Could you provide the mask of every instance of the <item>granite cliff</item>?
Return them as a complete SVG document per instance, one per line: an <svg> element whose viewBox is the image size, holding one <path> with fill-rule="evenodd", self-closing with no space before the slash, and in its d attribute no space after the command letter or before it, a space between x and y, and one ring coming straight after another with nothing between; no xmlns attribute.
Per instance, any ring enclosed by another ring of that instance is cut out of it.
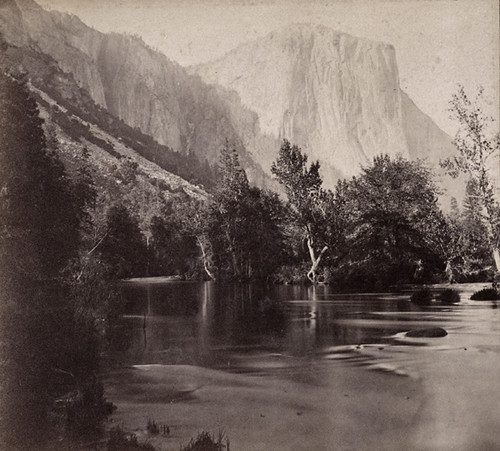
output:
<svg viewBox="0 0 500 451"><path fill-rule="evenodd" d="M217 61L190 68L191 72L199 74L206 82L220 85L238 93L244 105L258 114L261 130L277 139L286 138L302 147L313 159L317 159L322 163L324 176L330 186L336 177L354 175L377 154L401 155L408 158L429 158L433 161L452 150L451 138L438 128L428 116L421 112L400 88L395 49L390 45L358 38L318 25L298 24L293 27L274 32L261 39L240 46Z"/></svg>
<svg viewBox="0 0 500 451"><path fill-rule="evenodd" d="M326 186L332 187L337 178L353 176L376 155L384 153L412 158L428 158L433 163L452 152L451 139L426 116L400 88L395 49L391 45L357 38L319 25L301 24L272 33L258 40L241 45L217 61L186 69L149 47L137 37L118 34L104 34L87 26L75 16L44 10L31 0L5 0L0 7L0 30L10 44L50 55L64 72L71 74L79 87L87 91L94 102L128 124L178 152L201 156L213 164L226 139L239 150L242 162L252 181L260 185L269 185L269 171L282 139L286 138L302 147L312 159L320 161Z"/></svg>
<svg viewBox="0 0 500 451"><path fill-rule="evenodd" d="M93 101L126 123L155 138L158 142L186 155L192 153L207 158L212 164L217 161L219 152L226 140L237 148L251 179L260 184L265 184L265 176L259 164L245 151L243 137L258 134L258 116L241 105L237 94L225 92L222 88L206 85L199 77L188 74L186 70L160 53L150 48L138 37L113 33L105 34L89 27L75 16L52 11L46 11L31 0L6 0L0 4L0 29L7 43L17 46L34 49L53 58L64 72L71 73L77 84L89 93Z"/></svg>

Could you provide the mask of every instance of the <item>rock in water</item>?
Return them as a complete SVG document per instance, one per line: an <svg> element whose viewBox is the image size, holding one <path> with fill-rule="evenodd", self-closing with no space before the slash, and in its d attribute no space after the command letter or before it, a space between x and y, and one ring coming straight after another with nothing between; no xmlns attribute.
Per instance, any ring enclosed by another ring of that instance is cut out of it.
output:
<svg viewBox="0 0 500 451"><path fill-rule="evenodd" d="M407 337L420 338L424 338L443 337L449 334L444 329L440 328L424 328L422 329L418 329L407 332L406 335Z"/></svg>

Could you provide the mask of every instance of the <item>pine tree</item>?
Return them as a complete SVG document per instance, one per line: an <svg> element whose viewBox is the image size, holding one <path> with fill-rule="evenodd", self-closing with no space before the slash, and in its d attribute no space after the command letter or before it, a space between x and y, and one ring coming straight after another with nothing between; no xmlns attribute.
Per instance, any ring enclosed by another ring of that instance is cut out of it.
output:
<svg viewBox="0 0 500 451"><path fill-rule="evenodd" d="M67 285L63 271L78 254L80 242L80 226L85 215L84 207L89 200L86 193L70 181L55 152L55 144L48 148L37 106L30 94L25 81L0 73L0 287L0 315L2 322L0 327L2 400L0 404L1 442L8 449L40 449L49 429L48 414L62 389L82 383L89 387L99 387L88 383L98 368L98 345L92 324L88 324L78 316L74 305L67 297Z"/></svg>
<svg viewBox="0 0 500 451"><path fill-rule="evenodd" d="M0 73L0 285L2 289L0 294L2 359L2 398L3 444L11 449L41 440L47 427L47 414L57 390L57 371L65 365L68 344L72 339L64 332L72 323L72 311L64 301L61 271L78 252L80 232L81 205L73 195L72 188L61 163L53 153L47 150L47 144L36 104L30 95L24 80Z"/></svg>

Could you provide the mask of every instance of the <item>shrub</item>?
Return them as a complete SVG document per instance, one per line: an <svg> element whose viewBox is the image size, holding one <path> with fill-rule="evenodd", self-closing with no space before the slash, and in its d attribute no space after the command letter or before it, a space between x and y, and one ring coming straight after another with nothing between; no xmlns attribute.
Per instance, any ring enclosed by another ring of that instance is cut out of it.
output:
<svg viewBox="0 0 500 451"><path fill-rule="evenodd" d="M159 434L159 427L157 423L154 420L148 419L147 425L147 429L149 433L154 434Z"/></svg>
<svg viewBox="0 0 500 451"><path fill-rule="evenodd" d="M286 265L282 266L274 273L273 278L273 283L278 284L294 284L309 283L306 275L309 268L307 264L302 264L298 265Z"/></svg>
<svg viewBox="0 0 500 451"><path fill-rule="evenodd" d="M492 287L490 288L484 288L476 292L472 295L470 299L473 300L500 300L500 294L496 288Z"/></svg>
<svg viewBox="0 0 500 451"><path fill-rule="evenodd" d="M188 445L184 447L181 447L181 451L222 451L223 449L230 450L230 443L228 439L223 431L219 431L217 441L214 436L209 433L205 431L201 431L195 439L191 439Z"/></svg>
<svg viewBox="0 0 500 451"><path fill-rule="evenodd" d="M432 302L433 296L431 292L428 288L424 288L422 289L417 291L412 294L410 299L414 303L418 305L428 305Z"/></svg>
<svg viewBox="0 0 500 451"><path fill-rule="evenodd" d="M154 450L154 448L151 444L147 443L139 443L136 435L132 433L126 433L122 427L118 426L110 430L110 437L107 443L107 451L126 451L139 449L146 450Z"/></svg>
<svg viewBox="0 0 500 451"><path fill-rule="evenodd" d="M451 304L460 302L460 297L459 293L455 290L451 289L445 289L438 297L438 299L441 303L446 304Z"/></svg>

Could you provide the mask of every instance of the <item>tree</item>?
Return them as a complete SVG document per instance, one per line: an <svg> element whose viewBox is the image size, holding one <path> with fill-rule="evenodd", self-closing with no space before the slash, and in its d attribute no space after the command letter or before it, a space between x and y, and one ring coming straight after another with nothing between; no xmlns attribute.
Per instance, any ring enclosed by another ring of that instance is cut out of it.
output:
<svg viewBox="0 0 500 451"><path fill-rule="evenodd" d="M284 251L284 238L281 224L284 213L284 209L279 197L275 194L254 187L249 189L242 201L241 211L242 215L243 230L241 246L241 265L245 279L269 280L279 265L283 263Z"/></svg>
<svg viewBox="0 0 500 451"><path fill-rule="evenodd" d="M464 281L485 281L492 275L488 273L489 268L495 267L489 244L487 227L483 219L482 204L478 201L480 197L475 181L471 179L467 182L462 214L454 219L449 217L449 223L452 227L450 236L455 235L454 242L455 242L454 251L450 253L450 259L456 262L453 269L457 270L457 280Z"/></svg>
<svg viewBox="0 0 500 451"><path fill-rule="evenodd" d="M229 271L235 279L241 279L243 270L241 257L243 251L241 247L245 237L244 223L245 219L244 205L243 201L250 188L245 171L241 168L238 155L235 149L231 149L227 141L221 152L220 159L218 185L214 193L213 201L211 205L211 239L218 261L217 265L219 269Z"/></svg>
<svg viewBox="0 0 500 451"><path fill-rule="evenodd" d="M124 205L118 204L111 207L107 214L107 231L104 239L99 248L99 252L103 261L109 268L110 276L115 279L146 275L148 271L147 247L138 223L137 219L132 216Z"/></svg>
<svg viewBox="0 0 500 451"><path fill-rule="evenodd" d="M328 204L332 197L331 194L322 189L322 179L319 173L320 166L318 162L313 162L308 168L306 156L297 145L291 145L289 141L284 140L280 148L277 160L272 164L271 171L285 190L294 218L302 229L309 254L311 266L306 276L314 283L318 281L318 271L322 257L329 248L327 234L327 228Z"/></svg>
<svg viewBox="0 0 500 451"><path fill-rule="evenodd" d="M280 224L283 211L282 204L277 195L250 186L245 172L240 165L237 152L226 144L222 150L220 159L219 182L208 208L207 228L206 229L214 259L214 265L220 274L227 278L239 280L248 280L255 279L268 280L282 259L283 236ZM204 235L197 233L198 239Z"/></svg>
<svg viewBox="0 0 500 451"><path fill-rule="evenodd" d="M193 230L198 227L195 214L202 212L203 208L200 204L195 209L187 200L180 202L168 204L163 210L161 216L156 216L152 218L150 230L151 230L151 237L149 245L152 256L152 271L157 275L176 274L183 275L189 277L194 275L197 271L196 258L197 260L197 243Z"/></svg>
<svg viewBox="0 0 500 451"><path fill-rule="evenodd" d="M193 200L188 203L184 203L176 206L176 214L184 237L191 240L190 243L194 242L199 251L199 259L206 275L212 280L216 280L218 275L218 269L215 264L215 256L210 233L213 228L211 224L213 217L208 201L201 200Z"/></svg>
<svg viewBox="0 0 500 451"><path fill-rule="evenodd" d="M84 217L84 206L89 200L69 178L54 151L48 147L37 106L23 79L0 73L0 287L0 315L2 322L0 329L2 389L2 397L0 417L2 422L2 444L10 449L31 449L39 447L46 437L49 424L48 415L55 399L67 385L67 376L76 374L76 361L84 354L89 365L79 374L87 380L99 361L92 326L88 328L79 322L72 304L67 302L63 271L72 259L78 256L81 223Z"/></svg>
<svg viewBox="0 0 500 451"><path fill-rule="evenodd" d="M399 157L392 159L385 154L374 158L372 165L363 169L361 175L353 178L349 185L352 222L348 245L350 252L351 265L357 274L363 274L363 278L375 284L384 286L402 280L409 282L422 279L439 270L443 263L441 254L435 245L435 232L444 221L442 214L437 205L437 191L432 179L430 171L418 162L412 162Z"/></svg>
<svg viewBox="0 0 500 451"><path fill-rule="evenodd" d="M459 129L453 142L459 154L441 162L441 166L447 171L449 175L455 178L461 173L466 174L470 180L474 183L477 190L477 201L482 210L482 217L487 230L487 238L498 272L500 272L500 208L494 194L494 178L491 171L498 168L500 152L500 134L491 131L494 120L485 114L481 105L481 97L484 89L479 89L475 99L470 99L463 86L459 86L458 92L454 94L450 103L450 111L452 115L459 123Z"/></svg>

